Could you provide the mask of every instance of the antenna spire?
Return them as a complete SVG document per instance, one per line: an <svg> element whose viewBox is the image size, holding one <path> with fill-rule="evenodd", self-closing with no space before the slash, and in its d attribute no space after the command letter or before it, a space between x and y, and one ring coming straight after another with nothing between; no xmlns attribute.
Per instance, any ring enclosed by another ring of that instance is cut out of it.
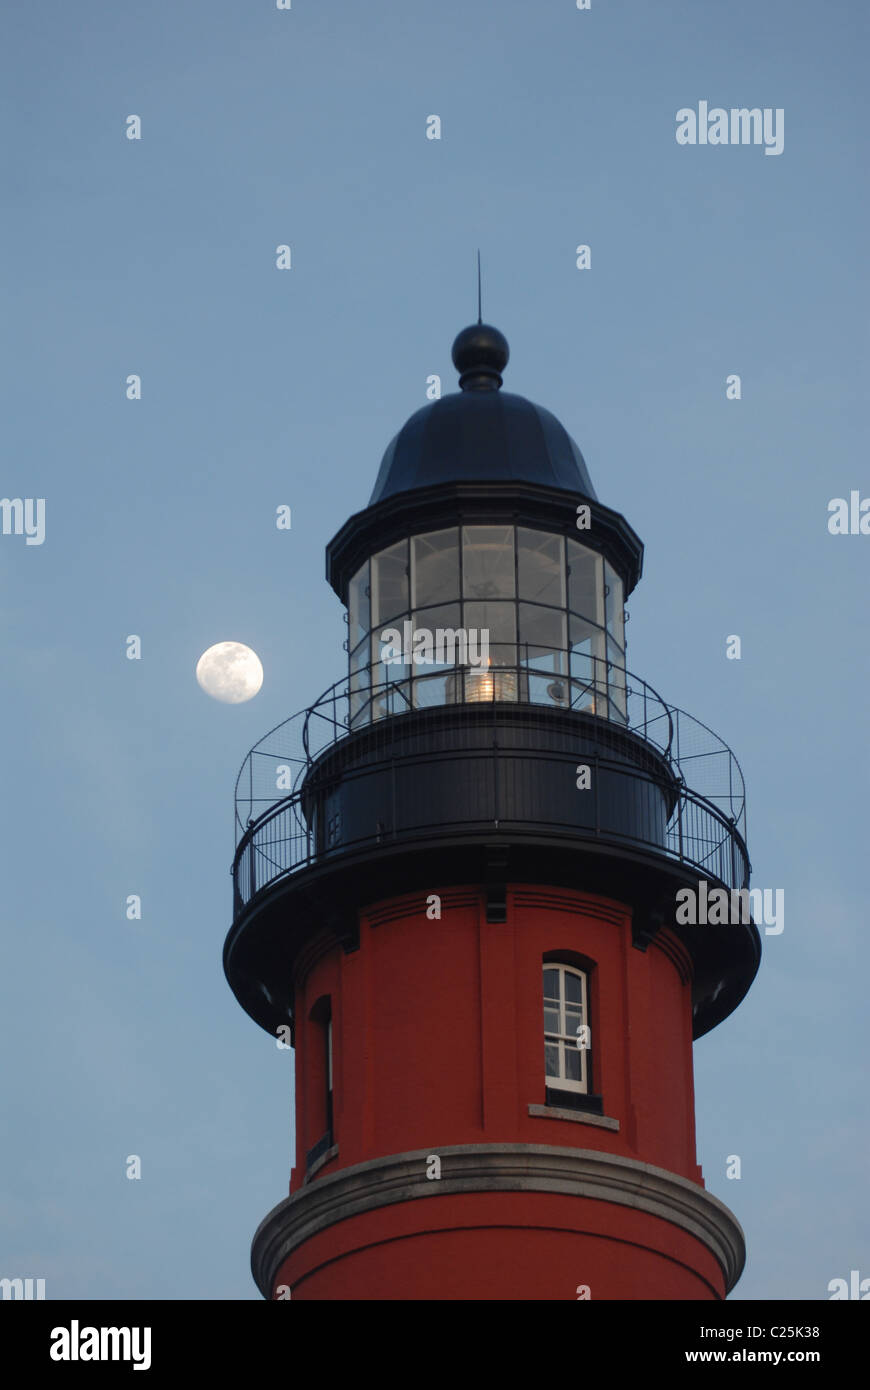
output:
<svg viewBox="0 0 870 1390"><path fill-rule="evenodd" d="M478 324L482 324L481 295L481 272L480 251L478 248L477 253L478 289Z"/></svg>

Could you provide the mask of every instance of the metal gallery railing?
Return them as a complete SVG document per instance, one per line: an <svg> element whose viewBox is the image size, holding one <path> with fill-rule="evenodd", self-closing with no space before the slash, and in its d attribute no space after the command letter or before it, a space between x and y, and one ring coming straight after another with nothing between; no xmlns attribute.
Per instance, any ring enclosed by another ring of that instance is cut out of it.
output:
<svg viewBox="0 0 870 1390"><path fill-rule="evenodd" d="M394 744L395 720L415 709L462 705L529 706L590 713L640 738L666 763L677 788L676 801L665 825L661 821L661 784L654 773L610 759L597 759L612 779L628 779L624 791L633 807L631 835L625 835L625 815L610 820L596 800L591 836L654 849L736 889L748 885L749 864L746 845L744 782L739 765L729 747L701 722L665 702L647 682L625 669L587 656L582 676L554 674L525 663L484 669L455 668L413 683L387 680L381 664L332 685L313 705L274 728L249 751L236 782L236 854L233 866L236 912L271 883L335 852L328 825L317 832L302 807L302 787L316 763L358 729L367 729L370 754L376 758L379 739L386 751ZM381 827L353 841L341 838L341 851L380 844L386 831ZM445 751L457 751L463 738L461 726L445 732ZM439 826L417 822L402 837L437 834ZM487 824L479 814L475 821L451 822L451 830ZM395 818L388 813L383 822L395 836ZM575 822L562 827L571 834L582 834ZM494 805L491 819L499 819L499 806Z"/></svg>
<svg viewBox="0 0 870 1390"><path fill-rule="evenodd" d="M678 786L675 806L669 817L662 817L662 785L654 776L620 762L593 756L590 761L593 813L588 824L549 820L538 828L542 836L566 834L575 839L654 851L732 889L748 888L750 865L745 842L734 824L706 800L683 786ZM497 821L501 832L509 832L511 823L495 799L489 816L452 817L448 827L440 820L415 819L414 825L396 829L394 783L391 792L378 825L355 837L337 836L333 841L328 827L321 833L303 812L301 790L286 798L249 827L239 844L233 866L235 915L258 893L289 874L334 856L393 843L436 838L465 840L474 832L487 833ZM606 777L624 784L618 797L610 797L610 808L602 804L598 792ZM319 790L328 795L328 786Z"/></svg>

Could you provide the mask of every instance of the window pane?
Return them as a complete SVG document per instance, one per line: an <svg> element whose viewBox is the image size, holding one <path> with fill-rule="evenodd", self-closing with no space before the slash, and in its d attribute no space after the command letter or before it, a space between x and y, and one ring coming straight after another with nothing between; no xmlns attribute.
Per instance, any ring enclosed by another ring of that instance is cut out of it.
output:
<svg viewBox="0 0 870 1390"><path fill-rule="evenodd" d="M559 1067L559 1045L555 1044L545 1043L545 1075L549 1078L559 1078L560 1074Z"/></svg>
<svg viewBox="0 0 870 1390"><path fill-rule="evenodd" d="M623 588L622 581L609 564L605 561L604 568L606 628L621 648L624 648L623 597Z"/></svg>
<svg viewBox="0 0 870 1390"><path fill-rule="evenodd" d="M521 602L519 606L520 640L520 660L522 664L557 674L566 674L566 620L564 612Z"/></svg>
<svg viewBox="0 0 870 1390"><path fill-rule="evenodd" d="M466 602L463 606L464 626L469 636L469 646L480 658L487 649L482 644L488 635L489 660L493 666L507 665L516 666L516 609L514 603L500 602Z"/></svg>
<svg viewBox="0 0 870 1390"><path fill-rule="evenodd" d="M566 971L564 976L565 982L565 997L567 1002L578 1004L582 1001L582 984L580 976Z"/></svg>
<svg viewBox="0 0 870 1390"><path fill-rule="evenodd" d="M371 708L370 675L368 667L364 667L350 675L350 722L353 727L370 722L371 716Z"/></svg>
<svg viewBox="0 0 870 1390"><path fill-rule="evenodd" d="M407 541L402 541L372 557L372 619L374 628L409 611Z"/></svg>
<svg viewBox="0 0 870 1390"><path fill-rule="evenodd" d="M574 1045L570 1044L565 1047L564 1056L566 1070L565 1075L567 1080L578 1082L581 1080L581 1053Z"/></svg>
<svg viewBox="0 0 870 1390"><path fill-rule="evenodd" d="M411 689L409 681L404 683L377 688L373 693L372 706L372 719L378 719L404 713L411 708Z"/></svg>
<svg viewBox="0 0 870 1390"><path fill-rule="evenodd" d="M451 677L440 675L420 675L416 671L413 686L413 700L415 708L427 708L457 702L454 692L448 688L448 681Z"/></svg>
<svg viewBox="0 0 870 1390"><path fill-rule="evenodd" d="M607 643L608 660L610 664L608 671L608 689L610 700L610 712L609 717L620 722L627 722L626 703L627 697L624 664L624 655L612 640L608 636Z"/></svg>
<svg viewBox="0 0 870 1390"><path fill-rule="evenodd" d="M461 611L458 603L448 605L436 606L413 613L412 618L415 633L424 629L431 634L432 646L432 660L415 664L415 671L423 675L449 666L466 664L467 658L466 645L461 628Z"/></svg>
<svg viewBox="0 0 870 1390"><path fill-rule="evenodd" d="M569 616L569 634L571 646L571 704L573 708L601 714L606 717L606 667L603 631L580 618Z"/></svg>
<svg viewBox="0 0 870 1390"><path fill-rule="evenodd" d="M350 672L355 673L368 668L370 663L370 646L368 638L365 638L350 655Z"/></svg>
<svg viewBox="0 0 870 1390"><path fill-rule="evenodd" d="M463 592L465 597L481 599L508 598L515 595L514 527L463 527Z"/></svg>
<svg viewBox="0 0 870 1390"><path fill-rule="evenodd" d="M520 699L526 703L545 705L557 708L566 709L569 705L569 684L557 674L551 672L547 674L544 669L545 664L542 660L542 674L520 675Z"/></svg>
<svg viewBox="0 0 870 1390"><path fill-rule="evenodd" d="M566 1004L565 1015L565 1032L568 1036L575 1037L577 1028L582 1022L582 1009L580 1004Z"/></svg>
<svg viewBox="0 0 870 1390"><path fill-rule="evenodd" d="M413 664L404 657L413 653L413 643L409 644L409 653L405 652L403 623L400 619L394 626L387 626L375 631L373 638L373 681L378 684L389 683L405 679L410 675ZM382 641L384 634L391 633L395 634Z"/></svg>
<svg viewBox="0 0 870 1390"><path fill-rule="evenodd" d="M544 998L549 999L558 1000L559 996L558 987L559 972L555 969L549 968L543 971Z"/></svg>
<svg viewBox="0 0 870 1390"><path fill-rule="evenodd" d="M349 646L352 650L370 630L369 573L369 565L368 560L352 579L349 588L348 612Z"/></svg>
<svg viewBox="0 0 870 1390"><path fill-rule="evenodd" d="M524 528L517 528L517 556L519 596L526 601L565 607L564 567L562 537Z"/></svg>
<svg viewBox="0 0 870 1390"><path fill-rule="evenodd" d="M452 673L448 680L455 682L455 694L450 702L484 703L499 702L516 702L518 698L518 678L515 670L508 670L492 665L480 668L470 668Z"/></svg>
<svg viewBox="0 0 870 1390"><path fill-rule="evenodd" d="M604 626L603 581L601 556L569 540L567 544L568 572L568 607L574 612L594 623Z"/></svg>
<svg viewBox="0 0 870 1390"><path fill-rule="evenodd" d="M414 537L412 541L413 604L417 609L427 605L459 600L460 594L458 540L458 529L453 528Z"/></svg>
<svg viewBox="0 0 870 1390"><path fill-rule="evenodd" d="M560 1032L560 1023L559 1010L545 1007L544 1012L544 1028L546 1033L557 1034Z"/></svg>

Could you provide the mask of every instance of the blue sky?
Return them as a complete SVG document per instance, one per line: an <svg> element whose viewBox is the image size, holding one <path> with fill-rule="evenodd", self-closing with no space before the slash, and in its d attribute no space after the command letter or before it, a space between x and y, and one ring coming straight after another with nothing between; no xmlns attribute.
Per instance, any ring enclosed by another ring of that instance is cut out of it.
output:
<svg viewBox="0 0 870 1390"><path fill-rule="evenodd" d="M232 784L249 745L343 674L341 606L324 580L324 545L367 502L386 443L424 399L430 372L455 390L450 342L476 314L475 247L483 252L484 314L511 342L505 386L551 409L580 444L600 499L624 513L646 544L644 576L629 604L628 665L731 744L745 772L754 885L785 889L785 932L765 938L763 968L741 1009L695 1047L699 1157L709 1189L734 1209L750 1252L735 1298L826 1299L829 1280L870 1271L866 1194L866 808L869 734L866 611L870 537L828 534L828 500L870 490L867 448L866 8L852 0L614 3L381 0L380 4L205 0L134 6L49 2L7 9L3 22L3 496L46 498L45 544L0 535L3 911L0 1275L45 1277L48 1298L259 1298L247 1265L252 1232L286 1190L292 1158L291 1059L241 1011L222 977L221 948L231 915ZM784 148L678 146L675 113L699 103L784 109ZM262 693L239 707L209 701L193 679L199 653L221 639L250 644L266 668ZM741 374L743 399L725 401L727 374ZM125 1179L125 1157L142 1155L142 1181ZM143 920L126 921L129 893L142 894ZM275 247L292 246L293 270L276 270ZM277 505L292 506L292 531L274 528ZM142 375L142 401L125 399L128 374ZM742 636L742 660L725 660L728 634ZM726 1155L742 1156L742 1179L725 1179ZM143 660L125 660L130 633L142 636ZM127 115L141 116L142 140L125 139ZM591 270L575 269L577 244L591 246ZM442 119L441 141L424 136L431 113Z"/></svg>

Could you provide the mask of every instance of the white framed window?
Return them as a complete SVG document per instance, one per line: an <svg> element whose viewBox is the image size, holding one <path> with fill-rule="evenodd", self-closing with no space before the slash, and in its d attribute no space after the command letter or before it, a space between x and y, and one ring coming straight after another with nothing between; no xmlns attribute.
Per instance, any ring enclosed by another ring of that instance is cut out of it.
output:
<svg viewBox="0 0 870 1390"><path fill-rule="evenodd" d="M551 1088L587 1094L590 1090L589 1062L588 985L586 972L572 966L545 962L543 969L543 991L546 1085Z"/></svg>

